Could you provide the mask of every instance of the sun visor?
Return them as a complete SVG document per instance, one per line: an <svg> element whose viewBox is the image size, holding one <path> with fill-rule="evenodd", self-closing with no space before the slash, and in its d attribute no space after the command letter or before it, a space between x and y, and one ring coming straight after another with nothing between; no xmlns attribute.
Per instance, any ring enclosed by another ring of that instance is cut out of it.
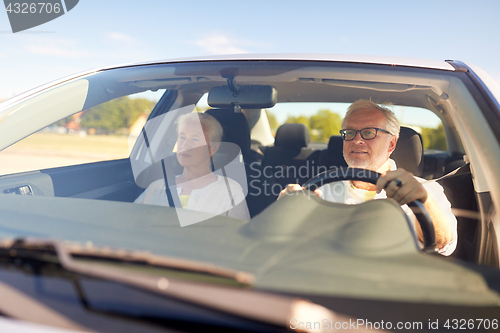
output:
<svg viewBox="0 0 500 333"><path fill-rule="evenodd" d="M214 87L209 91L208 98L208 103L211 107L220 108L229 108L238 105L242 108L269 108L274 106L277 101L277 91L275 87L268 85L236 85L237 92L233 92L228 86L218 86Z"/></svg>

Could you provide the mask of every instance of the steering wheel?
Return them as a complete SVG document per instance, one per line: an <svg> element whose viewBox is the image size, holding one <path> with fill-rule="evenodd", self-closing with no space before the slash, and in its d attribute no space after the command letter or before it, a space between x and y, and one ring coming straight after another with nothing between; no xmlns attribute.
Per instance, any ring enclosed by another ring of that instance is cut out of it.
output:
<svg viewBox="0 0 500 333"><path fill-rule="evenodd" d="M342 168L334 168L319 174L304 183L302 186L307 190L313 191L322 186L334 182L348 180L361 181L376 184L381 174L377 172L365 169L355 168ZM407 204L413 211L422 230L424 247L423 246L423 251L427 253L436 253L436 237L433 223L427 210L420 200L416 200Z"/></svg>

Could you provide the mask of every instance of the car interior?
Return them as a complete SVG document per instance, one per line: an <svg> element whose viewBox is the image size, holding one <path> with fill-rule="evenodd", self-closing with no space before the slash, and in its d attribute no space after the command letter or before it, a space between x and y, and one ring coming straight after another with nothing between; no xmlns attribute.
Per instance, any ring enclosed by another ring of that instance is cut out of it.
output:
<svg viewBox="0 0 500 333"><path fill-rule="evenodd" d="M149 116L150 120L180 109L190 113L203 95L208 93L208 113L220 122L224 131L223 142L234 144L239 148L246 174L247 202L252 218L264 213L266 209L275 202L280 190L290 183L302 184L322 171L335 167L347 167L342 155L342 138L338 135L331 136L327 143L311 143L308 127L298 123L283 123L272 136L265 110L277 103L312 102L336 102L351 103L361 98L370 99L379 102L390 101L394 104L425 108L440 117L446 135L448 151L424 150L421 134L409 127L402 127L397 147L392 156L398 166L410 171L416 176L439 182L443 186L458 220L458 247L452 257L469 262L477 262L483 242L478 214L490 210L489 206L480 207L474 185L473 176L459 135L445 103L444 92L439 90L443 85L439 80L410 70L408 82L398 79L401 83L387 83L390 78L398 77L398 73L388 73L374 66L351 69L347 66L341 68L341 80L325 66L290 69L273 67L271 72L257 78L243 66L237 75L220 74L226 65L222 64L206 70L202 78L192 78L198 74L194 68L180 66L174 70L179 79L141 80L125 71L120 81L115 83L101 79L102 88L91 86L96 91L103 89L109 94L86 100L83 110L114 98L150 89L166 89ZM136 144L129 158L40 170L18 174L0 176L0 192L22 194L26 187L35 195L133 202L151 180L163 177L160 167L150 167L148 172L136 173L131 166L134 160L143 159L148 153ZM176 130L173 123L166 127L158 126L150 131L157 141L165 142L163 149L171 152L175 143L164 134ZM248 88L248 92L237 97L226 94L235 85ZM174 158L167 162L167 168L180 172ZM494 262L497 253L492 253L489 261ZM155 150L153 156L162 155Z"/></svg>

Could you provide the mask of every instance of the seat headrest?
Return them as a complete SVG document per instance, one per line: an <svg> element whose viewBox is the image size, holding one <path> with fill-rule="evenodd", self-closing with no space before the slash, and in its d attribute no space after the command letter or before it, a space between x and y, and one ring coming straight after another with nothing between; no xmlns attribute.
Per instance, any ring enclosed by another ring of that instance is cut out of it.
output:
<svg viewBox="0 0 500 333"><path fill-rule="evenodd" d="M326 152L322 153L322 157L320 157L322 163L329 168L336 167L347 167L347 164L343 156L343 141L340 135L332 135L329 140Z"/></svg>
<svg viewBox="0 0 500 333"><path fill-rule="evenodd" d="M297 123L285 123L278 128L275 139L275 146L290 148L303 148L308 146L310 141L309 131L307 127L303 124Z"/></svg>
<svg viewBox="0 0 500 333"><path fill-rule="evenodd" d="M243 113L235 113L233 109L211 109L204 112L210 115L219 121L223 129L223 134L222 141L233 143L239 146L242 154L244 158L250 154L251 140L250 135L250 131L247 119Z"/></svg>
<svg viewBox="0 0 500 333"><path fill-rule="evenodd" d="M422 176L424 164L423 158L424 154L423 149L422 139L420 134L414 130L408 127L401 127L399 138L396 147L391 156L391 158L395 161L398 168L402 168L412 173L416 176Z"/></svg>
<svg viewBox="0 0 500 333"><path fill-rule="evenodd" d="M331 136L327 147L328 153L328 154L333 155L339 155L343 156L343 141L341 136L339 135L334 135L332 136Z"/></svg>

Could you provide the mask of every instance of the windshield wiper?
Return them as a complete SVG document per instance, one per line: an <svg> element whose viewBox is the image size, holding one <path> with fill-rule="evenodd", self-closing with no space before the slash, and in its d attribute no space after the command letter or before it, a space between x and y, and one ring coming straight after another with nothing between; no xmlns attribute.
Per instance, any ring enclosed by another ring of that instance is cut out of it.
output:
<svg viewBox="0 0 500 333"><path fill-rule="evenodd" d="M291 317L300 321L337 320L343 316L336 314L321 306L306 300L259 291L202 283L173 279L160 276L129 271L125 275L123 269L84 262L79 262L72 257L74 255L105 259L116 259L127 263L148 262L160 267L188 269L194 271L220 275L233 278L243 282L253 283L253 278L251 274L199 263L158 256L147 253L131 253L119 250L99 249L95 247L87 249L72 247L68 250L68 245L58 241L29 239L25 238L0 242L0 256L15 258L41 261L50 264L58 264L66 271L84 276L105 280L176 299L199 306L248 319L285 328L289 326Z"/></svg>
<svg viewBox="0 0 500 333"><path fill-rule="evenodd" d="M148 252L132 251L128 251L121 249L114 249L107 247L100 247L89 244L83 246L77 243L70 243L51 240L45 240L25 238L0 241L0 253L7 250L9 254L14 254L18 256L31 257L34 259L49 260L47 254L51 253L56 256L61 266L67 270L81 273L76 269L85 267L86 270L90 266L82 264L81 259L97 260L101 262L128 264L152 268L159 268L191 273L231 280L243 286L249 286L253 285L255 278L253 274L226 268L206 263L183 259L152 254ZM80 259L75 261L72 257Z"/></svg>

